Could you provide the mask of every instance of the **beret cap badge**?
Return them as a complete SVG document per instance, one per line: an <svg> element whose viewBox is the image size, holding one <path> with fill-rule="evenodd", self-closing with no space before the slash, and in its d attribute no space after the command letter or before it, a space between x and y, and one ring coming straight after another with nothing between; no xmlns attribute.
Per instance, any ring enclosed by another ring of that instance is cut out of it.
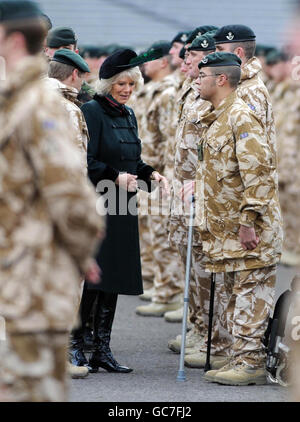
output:
<svg viewBox="0 0 300 422"><path fill-rule="evenodd" d="M208 47L209 44L207 40L205 39L201 44L202 47L204 48Z"/></svg>
<svg viewBox="0 0 300 422"><path fill-rule="evenodd" d="M181 41L183 42L187 42L186 41L188 37L187 34L183 34L181 37Z"/></svg>
<svg viewBox="0 0 300 422"><path fill-rule="evenodd" d="M209 61L208 60L205 56L202 60L202 63L205 64Z"/></svg>
<svg viewBox="0 0 300 422"><path fill-rule="evenodd" d="M228 40L232 41L234 38L234 34L230 31L226 37Z"/></svg>

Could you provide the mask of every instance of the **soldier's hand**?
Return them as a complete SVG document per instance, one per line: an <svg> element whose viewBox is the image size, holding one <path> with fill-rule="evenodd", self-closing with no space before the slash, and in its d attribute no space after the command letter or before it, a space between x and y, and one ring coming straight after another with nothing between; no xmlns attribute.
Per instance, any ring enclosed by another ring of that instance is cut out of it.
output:
<svg viewBox="0 0 300 422"><path fill-rule="evenodd" d="M97 263L94 259L91 259L88 270L87 271L85 275L85 279L89 282L93 284L97 284L100 282L101 278L101 270Z"/></svg>
<svg viewBox="0 0 300 422"><path fill-rule="evenodd" d="M166 178L167 177L162 176L159 172L155 171L152 174L152 179L160 184L160 187L164 196L169 196L170 194L169 184Z"/></svg>
<svg viewBox="0 0 300 422"><path fill-rule="evenodd" d="M254 227L249 227L241 225L239 231L239 236L241 244L244 250L251 250L256 248L259 242L260 241L258 236L256 235Z"/></svg>
<svg viewBox="0 0 300 422"><path fill-rule="evenodd" d="M192 196L194 195L195 186L195 182L193 181L185 183L184 184L180 191L181 200L187 204L188 205L190 205Z"/></svg>

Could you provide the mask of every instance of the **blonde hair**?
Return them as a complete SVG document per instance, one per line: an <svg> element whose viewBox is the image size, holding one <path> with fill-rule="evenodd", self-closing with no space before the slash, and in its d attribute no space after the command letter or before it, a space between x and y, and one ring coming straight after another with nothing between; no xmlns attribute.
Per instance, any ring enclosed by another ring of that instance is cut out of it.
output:
<svg viewBox="0 0 300 422"><path fill-rule="evenodd" d="M96 93L99 95L106 95L110 93L112 88L112 85L118 81L120 79L125 78L123 77L128 77L134 81L135 83L135 90L138 90L143 86L144 82L140 69L136 65L136 67L123 71L119 73L108 79L101 79L96 82L95 87Z"/></svg>

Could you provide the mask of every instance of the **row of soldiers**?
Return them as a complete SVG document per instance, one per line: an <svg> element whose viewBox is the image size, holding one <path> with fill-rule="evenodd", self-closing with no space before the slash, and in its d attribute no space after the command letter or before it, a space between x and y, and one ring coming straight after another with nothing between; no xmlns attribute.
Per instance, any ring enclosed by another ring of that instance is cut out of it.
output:
<svg viewBox="0 0 300 422"><path fill-rule="evenodd" d="M201 121L210 110L211 105L200 97L195 82L199 74L198 64L208 55L216 51L233 52L242 59L242 76L236 92L254 113L265 130L272 151L274 169L278 164L279 195L283 218L284 240L281 263L293 267L300 265L300 233L298 180L299 146L299 84L293 68L293 56L286 51L280 51L273 47L255 44L255 34L251 29L241 25L229 25L219 29L213 25L198 26L192 31L178 33L171 42L156 42L150 46L149 51L162 50L162 58L144 64L143 72L150 80L132 99L131 104L138 118L140 136L143 142L143 158L166 176L172 183L171 204L163 204L156 191L150 198L140 191L140 231L142 264L145 292L140 299L152 301L148 305L136 307L137 315L164 317L166 321L181 322L183 314L182 295L187 246L188 212L183 213L180 189L184 183L196 179L197 164L200 158L199 143L201 136ZM190 328L186 341L185 366L203 368L206 361L206 340L210 282L209 273L205 272L205 260L200 232L195 226L193 240L189 314ZM227 362L226 351L232 347L232 341L224 329L228 304L228 290L220 278L217 283L218 308L215 313L212 348L212 364L214 369L221 368ZM281 219L279 214L273 216L272 226L277 227L278 235L273 245L279 254ZM272 297L264 297L265 309L259 318L267 320L272 310ZM170 340L167 347L178 354L181 346L181 334ZM250 329L245 321L244 330ZM262 325L260 336L264 336ZM244 381L236 379L237 384Z"/></svg>
<svg viewBox="0 0 300 422"><path fill-rule="evenodd" d="M135 111L139 125L139 135L143 143L143 159L168 177L172 184L171 203L163 202L157 190L149 196L139 191L139 214L142 263L145 292L140 299L151 300L151 304L137 307L136 313L143 316L164 316L167 321L181 321L183 312L182 297L187 245L188 213L182 209L182 202L179 193L183 183L196 178L197 163L201 154L199 150L199 135L201 131L201 120L210 110L211 104L201 99L195 83L199 73L198 64L209 54L217 50L235 52L242 60L242 77L237 92L259 119L265 129L274 154L278 149L279 187L285 234L281 263L294 266L299 264L299 234L297 216L298 191L295 187L297 166L298 153L297 142L297 100L298 91L297 78L293 79L292 58L289 54L270 47L255 44L255 35L251 29L240 25L227 26L219 29L213 25L199 26L192 31L178 33L171 42L161 41L152 44L147 52L158 53L159 59L145 63L142 70L147 82L141 91L135 93L130 104ZM202 369L206 360L206 336L210 281L209 274L205 272L205 257L203 253L200 232L196 226L193 239L189 318L191 329L187 335L185 365ZM217 283L218 307L214 324L212 350L212 364L214 369L222 368L227 361L226 352L233 344L226 331L226 308L228 304L228 293L221 279ZM87 83L83 84L84 101L91 98L99 67L106 56L104 49L87 47L80 52L93 71L85 74ZM56 28L49 33L45 50L49 55L49 47L57 49L66 48L76 49L76 36L70 28ZM169 340L168 347L178 354L181 344L181 335ZM264 321L268 319L272 307L270 303L264 309ZM280 236L280 219L277 215L272 224L278 226L278 240ZM67 32L73 36L71 44L67 44ZM276 141L273 115L274 110L277 135Z"/></svg>

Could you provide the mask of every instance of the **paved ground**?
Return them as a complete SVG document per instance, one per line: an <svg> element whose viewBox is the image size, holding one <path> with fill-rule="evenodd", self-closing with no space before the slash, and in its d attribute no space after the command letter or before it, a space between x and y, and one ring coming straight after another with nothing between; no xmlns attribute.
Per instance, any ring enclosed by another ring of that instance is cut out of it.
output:
<svg viewBox="0 0 300 422"><path fill-rule="evenodd" d="M112 374L100 369L97 374L90 374L85 380L71 380L70 402L199 402L285 402L289 401L288 391L280 386L274 385L241 387L223 386L207 382L202 378L203 370L189 368L185 368L186 382L176 382L179 364L179 356L170 351L167 347L167 341L181 332L181 323L166 323L163 318L137 316L134 311L137 306L143 303L138 297L120 296L112 336L112 349L118 361L133 368L133 372L129 374ZM293 271L283 267L279 267L276 291L276 297L289 287Z"/></svg>

